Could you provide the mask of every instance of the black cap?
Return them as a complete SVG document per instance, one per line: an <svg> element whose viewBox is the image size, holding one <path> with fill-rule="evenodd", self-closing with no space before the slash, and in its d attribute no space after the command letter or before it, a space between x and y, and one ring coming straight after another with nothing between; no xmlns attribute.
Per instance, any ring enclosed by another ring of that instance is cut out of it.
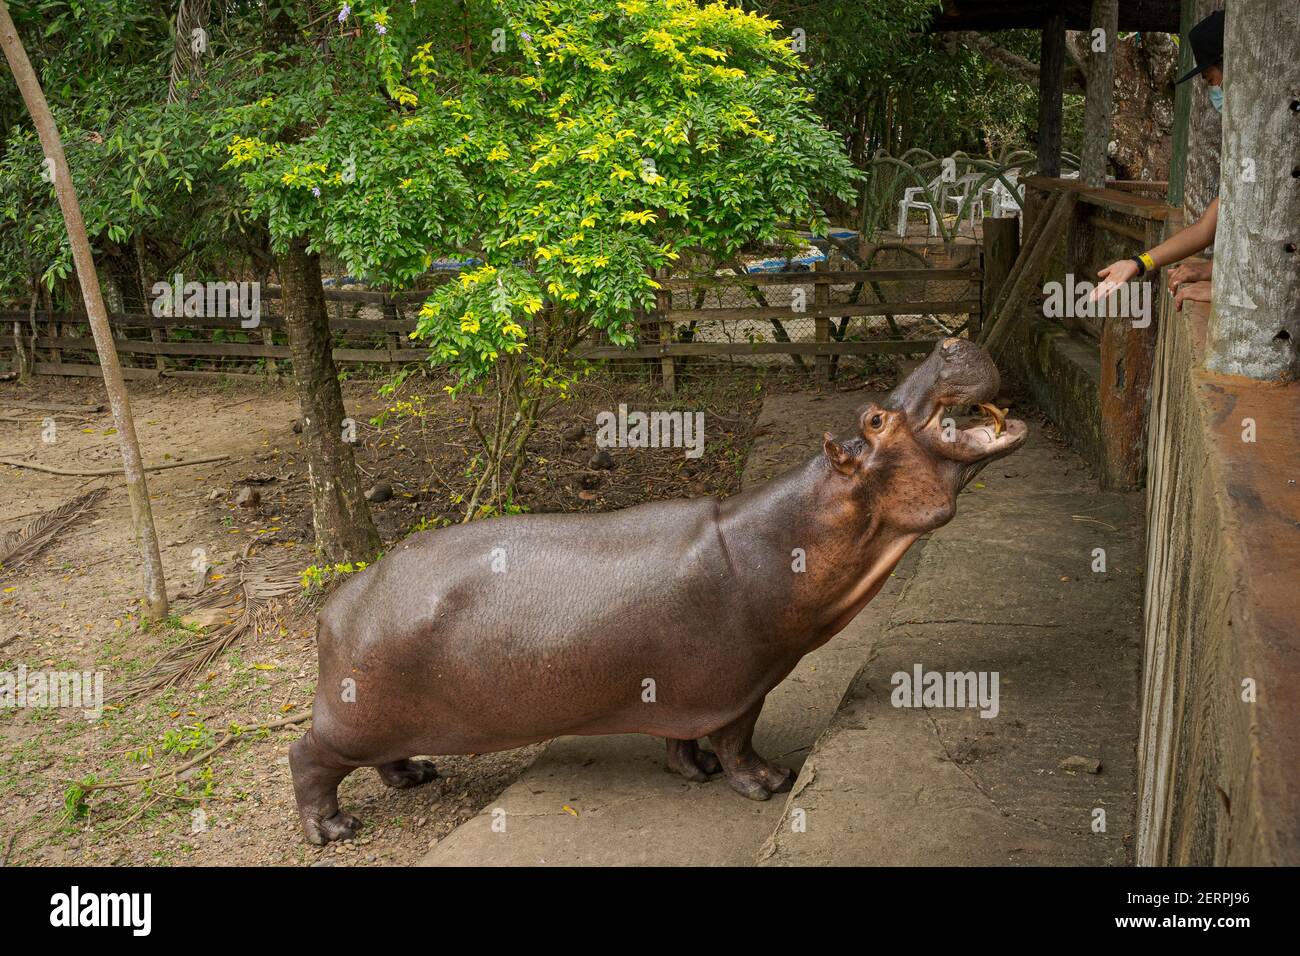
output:
<svg viewBox="0 0 1300 956"><path fill-rule="evenodd" d="M1224 45L1224 12L1220 10L1212 13L1192 27L1188 33L1188 41L1192 49L1195 65L1193 69L1175 82L1180 84L1202 73L1207 69L1222 62Z"/></svg>

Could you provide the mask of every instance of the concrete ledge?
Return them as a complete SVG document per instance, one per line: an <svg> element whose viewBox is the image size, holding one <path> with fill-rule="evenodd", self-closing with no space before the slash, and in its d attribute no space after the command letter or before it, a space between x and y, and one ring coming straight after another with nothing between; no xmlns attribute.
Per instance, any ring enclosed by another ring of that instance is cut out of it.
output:
<svg viewBox="0 0 1300 956"><path fill-rule="evenodd" d="M1149 865L1300 865L1300 634L1297 630L1297 584L1300 580L1300 383L1274 385L1208 373L1201 369L1208 309L1200 306L1161 322L1151 414L1147 581L1137 863ZM1243 699L1246 681L1254 682L1256 701ZM1255 441L1246 441L1252 421Z"/></svg>
<svg viewBox="0 0 1300 956"><path fill-rule="evenodd" d="M1023 316L1021 330L1008 341L1000 360L1004 372L1026 386L1036 402L1065 436L1075 450L1096 470L1104 460L1100 391L1101 371L1098 345L1041 318L1033 305L1034 314Z"/></svg>

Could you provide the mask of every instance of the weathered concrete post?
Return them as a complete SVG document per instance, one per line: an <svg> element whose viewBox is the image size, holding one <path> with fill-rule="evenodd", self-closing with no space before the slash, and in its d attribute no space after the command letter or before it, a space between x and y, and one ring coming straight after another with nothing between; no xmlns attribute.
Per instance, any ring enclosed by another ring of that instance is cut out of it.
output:
<svg viewBox="0 0 1300 956"><path fill-rule="evenodd" d="M1227 11L1225 34L1224 127L1220 217L1216 233L1212 312L1206 346L1206 367L1212 371L1267 380L1294 380L1300 376L1300 353L1296 352L1300 330L1300 58L1300 4L1255 0L1236 0Z"/></svg>
<svg viewBox="0 0 1300 956"><path fill-rule="evenodd" d="M1188 222L1200 218L1211 201L1219 194L1221 127L1221 116L1210 104L1207 84L1197 80L1183 85L1190 86L1190 109L1189 138L1183 194L1183 203L1188 214ZM1186 0L1187 4L1195 2L1195 12L1190 23L1194 24L1216 10L1224 8L1224 0ZM1187 44L1187 38L1184 32L1182 43Z"/></svg>
<svg viewBox="0 0 1300 956"><path fill-rule="evenodd" d="M1118 0L1092 0L1090 30L1085 39L1088 56L1086 62L1086 97L1083 136L1080 158L1080 180L1084 186L1101 187L1105 184L1109 142L1111 138L1116 51L1118 43Z"/></svg>

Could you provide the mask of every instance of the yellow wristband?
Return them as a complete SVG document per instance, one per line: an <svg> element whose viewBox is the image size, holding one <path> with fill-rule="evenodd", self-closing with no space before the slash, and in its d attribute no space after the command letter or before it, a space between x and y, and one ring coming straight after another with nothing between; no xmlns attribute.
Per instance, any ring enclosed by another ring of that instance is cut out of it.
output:
<svg viewBox="0 0 1300 956"><path fill-rule="evenodd" d="M1143 252L1138 255L1138 259L1142 262L1147 271L1153 271L1156 267L1154 261L1150 255L1146 252Z"/></svg>

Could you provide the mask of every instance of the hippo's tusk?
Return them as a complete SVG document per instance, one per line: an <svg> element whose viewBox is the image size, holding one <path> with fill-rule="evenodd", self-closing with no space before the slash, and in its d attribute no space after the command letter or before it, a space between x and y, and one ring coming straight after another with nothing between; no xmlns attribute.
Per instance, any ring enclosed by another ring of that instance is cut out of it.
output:
<svg viewBox="0 0 1300 956"><path fill-rule="evenodd" d="M1009 410L1000 409L992 403L978 403L977 407L994 419L994 436L1000 436L1005 427L1004 423Z"/></svg>

